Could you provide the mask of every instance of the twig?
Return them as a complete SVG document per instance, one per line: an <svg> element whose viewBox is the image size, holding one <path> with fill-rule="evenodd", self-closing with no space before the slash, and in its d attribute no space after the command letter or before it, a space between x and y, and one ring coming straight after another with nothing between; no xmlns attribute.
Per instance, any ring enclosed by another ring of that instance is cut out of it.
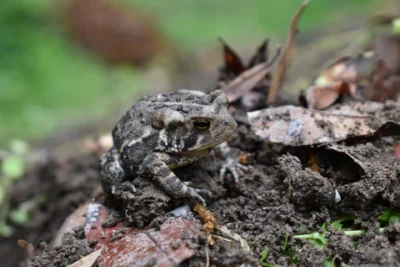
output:
<svg viewBox="0 0 400 267"><path fill-rule="evenodd" d="M286 80L287 73L289 72L291 65L294 56L295 48L296 35L298 31L298 26L300 18L303 12L306 8L311 0L305 0L299 9L294 16L291 22L287 42L283 50L283 55L282 53L281 59L278 65L276 73L273 77L272 84L270 88L268 98L267 100L268 104L275 102L278 93L281 88Z"/></svg>
<svg viewBox="0 0 400 267"><path fill-rule="evenodd" d="M209 251L208 246L208 242L206 242L206 263L205 267L209 267L210 266Z"/></svg>
<svg viewBox="0 0 400 267"><path fill-rule="evenodd" d="M223 226L220 226L215 229L219 230L222 233L226 235L236 241L240 243L242 249L246 252L251 252L251 250L246 240L244 239L239 235L231 232L227 227Z"/></svg>
<svg viewBox="0 0 400 267"><path fill-rule="evenodd" d="M226 238L216 235L211 235L212 237L217 238L223 240L227 242L232 242L232 240Z"/></svg>

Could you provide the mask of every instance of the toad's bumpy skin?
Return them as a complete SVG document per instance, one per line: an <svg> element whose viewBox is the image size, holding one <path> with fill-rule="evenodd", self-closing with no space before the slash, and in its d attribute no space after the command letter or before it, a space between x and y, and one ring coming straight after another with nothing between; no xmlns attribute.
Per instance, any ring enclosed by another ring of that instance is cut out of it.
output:
<svg viewBox="0 0 400 267"><path fill-rule="evenodd" d="M237 127L236 123L227 110L228 100L224 93L218 90L207 95L201 92L188 90L181 90L177 92L146 96L140 100L122 117L113 130L114 147L101 158L101 180L104 191L112 194L116 188L138 176L151 178L170 195L177 198L187 197L205 204L204 198L199 194L211 194L207 190L195 189L183 184L171 170L177 167L186 165L207 155L213 147L229 138Z"/></svg>

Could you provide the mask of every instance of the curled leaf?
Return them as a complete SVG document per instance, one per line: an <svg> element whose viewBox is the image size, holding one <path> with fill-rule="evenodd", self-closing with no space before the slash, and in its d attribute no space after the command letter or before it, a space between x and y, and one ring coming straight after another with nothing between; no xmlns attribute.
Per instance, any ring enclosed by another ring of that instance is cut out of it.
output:
<svg viewBox="0 0 400 267"><path fill-rule="evenodd" d="M338 106L326 111L313 110L292 106L285 106L274 108L270 108L247 113L249 122L254 133L261 139L271 143L276 143L293 146L310 145L334 142L360 137L377 137L395 135L400 135L400 125L396 122L389 120L395 120L400 112L400 105L395 105L387 108L383 104L372 102L365 103L355 103Z"/></svg>
<svg viewBox="0 0 400 267"><path fill-rule="evenodd" d="M294 57L296 41L296 36L298 32L298 26L301 16L310 2L310 0L304 0L302 4L292 19L289 30L287 42L285 46L275 74L273 77L271 87L269 91L268 99L268 103L272 103L275 101L279 91L283 86L283 85L286 80L287 75L289 71Z"/></svg>

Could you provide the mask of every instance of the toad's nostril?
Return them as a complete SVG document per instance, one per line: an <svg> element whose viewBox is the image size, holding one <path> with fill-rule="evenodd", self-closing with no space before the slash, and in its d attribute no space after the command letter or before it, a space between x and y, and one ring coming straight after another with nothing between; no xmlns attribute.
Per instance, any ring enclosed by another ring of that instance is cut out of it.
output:
<svg viewBox="0 0 400 267"><path fill-rule="evenodd" d="M232 129L236 129L237 127L237 125L235 121L233 119L232 121L226 120L228 121L224 121L223 124L224 126L232 128Z"/></svg>

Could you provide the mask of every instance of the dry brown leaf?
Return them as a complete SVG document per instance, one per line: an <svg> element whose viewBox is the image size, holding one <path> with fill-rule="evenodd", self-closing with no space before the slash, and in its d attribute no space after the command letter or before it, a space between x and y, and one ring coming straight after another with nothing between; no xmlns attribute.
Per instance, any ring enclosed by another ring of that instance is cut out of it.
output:
<svg viewBox="0 0 400 267"><path fill-rule="evenodd" d="M287 42L285 46L275 74L273 77L271 86L269 92L268 98L267 100L269 104L275 102L278 93L281 88L286 80L287 75L290 69L293 59L295 51L296 41L296 37L298 30L298 26L301 16L306 8L310 2L310 0L305 0L301 6L292 19L290 26Z"/></svg>
<svg viewBox="0 0 400 267"><path fill-rule="evenodd" d="M266 106L266 98L269 90L271 73L268 68L264 73L262 70L258 73L259 65L267 63L269 57L268 52L268 39L264 40L250 60L246 67L239 55L221 39L224 47L224 67L220 68L217 88L225 91L231 101L231 107L236 109L248 111L260 109ZM272 62L267 65L271 65L273 61ZM277 54L274 59L278 56Z"/></svg>
<svg viewBox="0 0 400 267"><path fill-rule="evenodd" d="M374 44L374 51L377 58L383 60L388 69L393 73L400 74L400 36L395 34L387 35L382 34L377 37Z"/></svg>
<svg viewBox="0 0 400 267"><path fill-rule="evenodd" d="M32 256L34 252L35 248L34 245L25 240L20 239L20 240L17 241L19 246L23 248L27 251L30 256Z"/></svg>
<svg viewBox="0 0 400 267"><path fill-rule="evenodd" d="M240 75L246 69L241 59L235 51L220 37L219 39L222 44L223 44L224 56L224 63L225 65L223 70L225 75L229 77L233 76L234 77Z"/></svg>
<svg viewBox="0 0 400 267"><path fill-rule="evenodd" d="M303 107L316 109L321 110L326 108L330 106L337 101L341 94L350 94L351 89L349 84L341 81L337 81L326 85L319 84L321 85L317 84L311 87L304 93L300 95L300 103L302 103Z"/></svg>
<svg viewBox="0 0 400 267"><path fill-rule="evenodd" d="M302 105L309 108L324 109L336 103L338 99L346 93L352 97L362 97L367 100L382 102L389 100L395 100L400 94L400 38L397 36L380 36L375 43L374 52L368 52L356 57L343 57L337 60L326 68L317 79L314 84L304 93L299 98ZM344 91L340 87L343 83L347 84L348 89Z"/></svg>
<svg viewBox="0 0 400 267"><path fill-rule="evenodd" d="M364 103L350 103L346 105L337 106L325 111L313 110L292 106L285 106L274 108L265 109L247 113L250 125L254 133L261 139L271 143L276 143L293 146L310 145L335 142L351 138L377 135L381 136L386 135L393 135L400 134L400 130L396 127L397 123L390 121L400 114L400 105L386 106L380 103L370 102ZM390 129L384 129L389 125Z"/></svg>
<svg viewBox="0 0 400 267"><path fill-rule="evenodd" d="M356 58L348 57L343 57L330 64L321 74L307 91L300 96L302 105L309 108L316 109L325 109L337 102L340 96L348 95L354 98L357 94L357 86L362 85L363 86L369 84L369 80L374 70L376 62L375 59L365 55Z"/></svg>
<svg viewBox="0 0 400 267"><path fill-rule="evenodd" d="M229 83L220 89L225 92L230 102L234 102L244 95L249 93L252 88L262 79L266 76L265 75L271 71L270 63L263 63L257 65L250 69L244 72L239 76Z"/></svg>
<svg viewBox="0 0 400 267"><path fill-rule="evenodd" d="M89 267L93 266L93 265L100 255L102 251L102 249L99 249L86 256L82 258L76 262L72 264L67 266L68 267Z"/></svg>
<svg viewBox="0 0 400 267"><path fill-rule="evenodd" d="M269 56L268 51L269 39L267 39L263 41L263 42L257 50L256 52L250 60L248 64L247 68L250 68L258 64L268 62L268 58Z"/></svg>
<svg viewBox="0 0 400 267"><path fill-rule="evenodd" d="M102 248L102 252L97 262L104 267L137 265L142 266L148 265L155 266L177 266L184 260L191 257L195 252L194 248L190 248L181 240L182 236L186 236L192 238L197 238L199 232L194 220L183 217L172 217L168 219L160 226L159 230L153 229L138 229L124 226L122 222L107 228L103 228L102 224L108 216L108 211L104 206L97 204L88 209L87 223L85 227L86 237L89 240L97 240L93 249L98 249ZM171 243L177 243L176 247L171 246ZM157 259L156 263L152 263L154 259Z"/></svg>

